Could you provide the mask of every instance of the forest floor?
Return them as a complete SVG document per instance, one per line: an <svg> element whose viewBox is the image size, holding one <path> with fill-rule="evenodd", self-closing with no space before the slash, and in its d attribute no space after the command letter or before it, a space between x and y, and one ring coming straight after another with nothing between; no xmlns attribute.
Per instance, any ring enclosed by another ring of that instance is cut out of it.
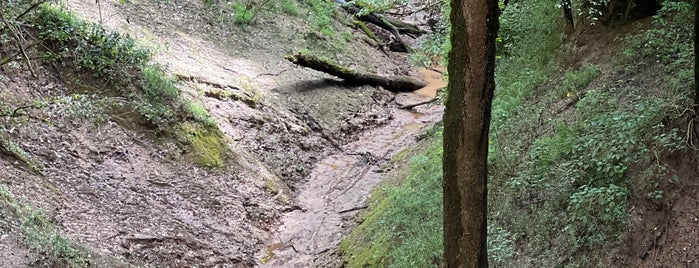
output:
<svg viewBox="0 0 699 268"><path fill-rule="evenodd" d="M152 266L189 267L193 266L248 267L265 263L269 266L286 267L291 264L339 265L335 247L358 211L352 209L364 206L370 191L378 183L381 173L393 168L388 159L411 144L416 137L441 119L442 109L440 104L421 106L412 111L400 110L396 106L422 101L431 97L411 93L393 94L377 88L345 85L327 75L293 66L282 58L285 54L301 48L329 50L322 45L333 41L314 32L301 18L277 15L262 18L248 27L220 24L201 1L141 1L130 3L111 1L76 0L66 2L68 8L79 16L132 36L156 52L156 61L167 67L169 74L181 81L179 86L190 100L203 105L225 134L230 151L226 165L219 169L204 168L188 162L185 154L173 141L155 136L152 130L123 127L112 117L101 118L98 98L57 103L30 112L39 120L7 121L10 138L45 168L38 175L11 158L3 157L0 163L0 181L8 187L7 204L26 205L30 211L43 211L45 219L56 226L56 231L104 259L91 262L108 266ZM7 103L23 104L46 98L71 98L73 91L65 77L47 67L38 78L33 78L25 66L15 65L3 69L2 96ZM383 74L421 76L408 64L404 54L383 52L362 42L344 42L342 51L331 52L335 60L363 70ZM1 238L0 266L22 266L41 263L43 256L32 253L23 232L9 228ZM221 97L221 91L250 96L253 102L247 103ZM7 226L23 226L27 220L16 214L17 221ZM9 217L13 211L1 210Z"/></svg>

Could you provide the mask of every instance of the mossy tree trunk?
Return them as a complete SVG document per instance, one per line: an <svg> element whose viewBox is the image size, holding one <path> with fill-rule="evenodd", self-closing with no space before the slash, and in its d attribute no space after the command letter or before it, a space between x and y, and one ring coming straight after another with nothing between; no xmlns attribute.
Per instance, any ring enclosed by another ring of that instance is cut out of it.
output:
<svg viewBox="0 0 699 268"><path fill-rule="evenodd" d="M694 36L694 53L695 59L694 74L695 82L694 86L695 94L694 99L695 111L699 116L699 57L696 56L699 54L699 45L697 41L697 36L699 32L699 0L695 0L695 13Z"/></svg>
<svg viewBox="0 0 699 268"><path fill-rule="evenodd" d="M451 18L452 28L451 37L452 47L449 57L449 88L445 114L444 147L444 159L443 163L444 175L443 189L444 193L444 257L445 267L487 267L487 246L486 242L487 228L486 220L487 206L487 169L488 137L494 88L495 40L498 28L498 0L451 0Z"/></svg>

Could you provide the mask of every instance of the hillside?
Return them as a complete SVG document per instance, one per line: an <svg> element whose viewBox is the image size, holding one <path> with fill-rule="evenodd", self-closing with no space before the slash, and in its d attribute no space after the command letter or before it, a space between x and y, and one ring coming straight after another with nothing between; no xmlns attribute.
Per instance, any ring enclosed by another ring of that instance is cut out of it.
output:
<svg viewBox="0 0 699 268"><path fill-rule="evenodd" d="M411 53L395 52L396 36L374 25L364 28L333 1L315 0L248 1L192 0L125 0L10 1L0 5L0 267L440 267L442 254L441 147L445 60L448 52L448 5L438 1L354 1L368 6L360 12L380 12L419 25L426 34L401 34L416 49ZM570 27L555 0L503 1L498 42L495 96L489 150L488 248L491 267L693 267L699 260L699 172L697 116L693 101L693 1L677 0L625 2L617 0L607 11L573 1L575 27ZM290 64L284 57L301 50L359 71L386 76L404 75L425 80L429 86L414 93L392 93L381 88L349 84L326 74ZM438 100L406 110L399 107L434 99Z"/></svg>
<svg viewBox="0 0 699 268"><path fill-rule="evenodd" d="M419 76L401 53L382 52L358 38L364 34L335 20L342 17L334 5L322 1L273 3L268 10L241 26L224 3L208 1L100 1L83 0L33 6L26 1L4 3L5 18L18 18L2 24L22 35L20 41L4 40L2 55L11 60L2 66L0 105L2 112L2 159L0 172L3 216L0 266L62 266L249 267L270 261L269 248L279 248L277 229L286 213L308 212L308 205L298 198L306 182L326 170L313 167L320 160L344 167L344 173L321 177L348 180L345 186L331 180L315 187L333 186L347 198L341 205L361 206L369 190L378 182L380 169L389 168L384 159L408 145L411 137L441 118L439 104L413 113L395 108L394 95L379 88L345 85L325 74L293 66L282 57L298 49L311 49L348 65L371 72ZM397 97L410 104L428 97L404 94ZM357 187L351 181L371 176L375 182ZM336 225L318 237L345 230ZM316 255L319 245L305 249L311 258ZM305 225L315 228L328 225L322 221ZM344 209L329 203L318 209ZM29 57L10 55L24 49ZM322 247L340 242L334 238Z"/></svg>
<svg viewBox="0 0 699 268"><path fill-rule="evenodd" d="M698 228L697 191L698 166L696 117L693 101L692 3L683 1L639 2L624 22L623 13L595 19L576 13L574 30L567 24L561 11L549 1L515 2L508 3L501 14L496 74L496 85L489 149L488 247L489 265L496 267L694 267L699 254L696 248ZM373 194L369 211L359 216L359 226L340 244L349 267L440 267L442 255L442 211L441 128L437 128L428 139L405 154L414 156L395 159L411 167L390 174L386 183Z"/></svg>

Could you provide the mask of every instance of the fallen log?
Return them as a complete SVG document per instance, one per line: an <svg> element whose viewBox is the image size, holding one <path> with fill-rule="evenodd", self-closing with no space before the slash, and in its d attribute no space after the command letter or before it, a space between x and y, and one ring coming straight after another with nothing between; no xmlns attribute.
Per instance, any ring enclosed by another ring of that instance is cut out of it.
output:
<svg viewBox="0 0 699 268"><path fill-rule="evenodd" d="M407 76L386 77L373 74L360 72L340 65L327 59L305 52L297 52L284 58L295 64L329 74L335 76L344 80L348 83L375 86L380 86L389 91L394 92L409 92L417 90L426 86L427 84L420 80Z"/></svg>
<svg viewBox="0 0 699 268"><path fill-rule="evenodd" d="M336 3L340 4L345 11L354 16L359 20L376 25L391 33L395 40L401 47L400 52L412 52L412 47L401 38L400 34L406 34L419 35L427 33L416 26L399 20L384 16L380 14L374 13L363 14L360 7L353 4L348 3L344 0L335 0Z"/></svg>

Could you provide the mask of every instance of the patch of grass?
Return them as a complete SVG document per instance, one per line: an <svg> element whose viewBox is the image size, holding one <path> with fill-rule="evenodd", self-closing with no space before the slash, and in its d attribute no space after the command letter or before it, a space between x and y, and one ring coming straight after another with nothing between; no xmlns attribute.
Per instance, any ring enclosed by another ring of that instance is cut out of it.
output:
<svg viewBox="0 0 699 268"><path fill-rule="evenodd" d="M280 4L281 4L281 10L286 14L294 16L299 16L301 13L300 9L298 5L295 0L282 0Z"/></svg>
<svg viewBox="0 0 699 268"><path fill-rule="evenodd" d="M6 219L15 219L8 221L0 221L4 228L11 229L18 228L24 236L26 245L31 250L32 265L43 267L89 267L91 262L91 257L87 250L80 247L60 234L53 223L49 222L44 215L42 211L33 209L30 207L19 202L5 185L0 185L0 214Z"/></svg>
<svg viewBox="0 0 699 268"><path fill-rule="evenodd" d="M600 68L594 65L587 65L580 70L572 71L567 71L564 76L559 86L556 87L554 96L558 99L563 98L571 98L579 95L580 91L584 88L600 75Z"/></svg>
<svg viewBox="0 0 699 268"><path fill-rule="evenodd" d="M254 18L255 12L254 8L252 3L232 2L230 6L233 12L236 24L247 24L251 23L253 18Z"/></svg>
<svg viewBox="0 0 699 268"><path fill-rule="evenodd" d="M329 37L333 37L337 31L333 25L334 11L336 9L336 5L334 1L312 0L303 0L304 4L309 7L309 20L314 28L323 35Z"/></svg>
<svg viewBox="0 0 699 268"><path fill-rule="evenodd" d="M532 93L539 84L553 74L558 66L555 60L557 50L563 42L562 25L560 21L559 10L548 1L537 0L525 3L512 3L503 12L500 18L501 26L499 34L501 41L498 52L499 56L496 66L496 89L492 112L493 130L498 133L500 127L509 125L505 123L512 115Z"/></svg>
<svg viewBox="0 0 699 268"><path fill-rule="evenodd" d="M410 175L398 186L387 186L376 193L371 210L362 216L361 223L354 232L340 244L349 267L430 267L439 266L442 244L441 166L441 144L433 138L428 147L428 153L413 158L410 165Z"/></svg>

